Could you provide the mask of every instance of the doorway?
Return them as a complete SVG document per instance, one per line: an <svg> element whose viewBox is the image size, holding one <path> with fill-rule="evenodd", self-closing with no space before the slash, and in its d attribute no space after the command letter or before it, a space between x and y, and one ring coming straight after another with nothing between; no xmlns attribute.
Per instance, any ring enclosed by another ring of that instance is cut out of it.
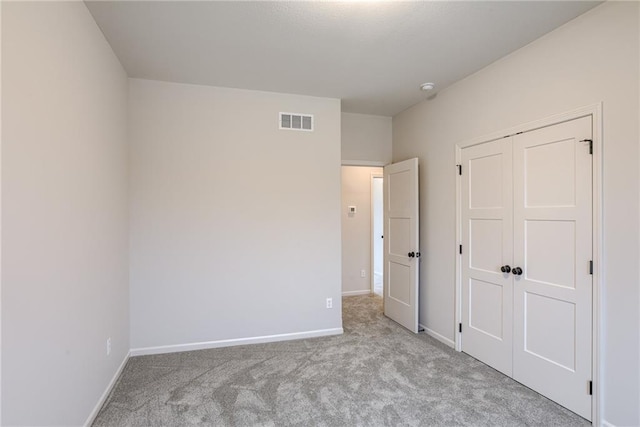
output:
<svg viewBox="0 0 640 427"><path fill-rule="evenodd" d="M415 333L419 332L418 319L418 283L420 256L419 243L419 214L418 159L414 158L381 167L355 166L342 165L342 296L367 294L379 297L378 291L382 294L385 315Z"/></svg>
<svg viewBox="0 0 640 427"><path fill-rule="evenodd" d="M380 274L378 282L382 284L382 265L376 267L376 261L382 258L383 249L378 248L383 235L382 228L383 223L382 196L378 197L378 192L374 185L380 186L379 193L382 194L383 167L357 166L344 165L341 172L342 180L341 184L342 212L341 216L342 224L342 296L367 295L374 293L376 278L376 272Z"/></svg>

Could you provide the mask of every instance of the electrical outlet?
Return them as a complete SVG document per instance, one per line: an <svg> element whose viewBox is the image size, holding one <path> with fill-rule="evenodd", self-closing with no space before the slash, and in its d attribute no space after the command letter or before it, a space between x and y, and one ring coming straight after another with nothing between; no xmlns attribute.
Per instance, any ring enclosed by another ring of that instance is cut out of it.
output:
<svg viewBox="0 0 640 427"><path fill-rule="evenodd" d="M326 307L327 309L331 309L332 307L332 298L327 298L326 301Z"/></svg>
<svg viewBox="0 0 640 427"><path fill-rule="evenodd" d="M360 277L363 278L367 277L366 276L366 272L363 268L360 273Z"/></svg>
<svg viewBox="0 0 640 427"><path fill-rule="evenodd" d="M107 340L106 345L106 352L107 356L109 356L111 352L111 340L110 336Z"/></svg>

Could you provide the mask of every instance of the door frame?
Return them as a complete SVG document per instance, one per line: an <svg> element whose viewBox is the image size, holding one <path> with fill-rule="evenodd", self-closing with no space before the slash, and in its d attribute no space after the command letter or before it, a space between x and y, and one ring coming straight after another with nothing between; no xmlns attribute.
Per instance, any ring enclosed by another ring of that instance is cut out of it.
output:
<svg viewBox="0 0 640 427"><path fill-rule="evenodd" d="M370 224L370 234L371 238L370 245L370 288L371 294L374 294L375 278L375 252L374 227L374 221L375 217L374 210L374 185L375 179L382 179L384 183L384 177L383 173L378 173L372 172L370 175L370 198L371 204L370 211L371 215ZM384 196L382 201L383 205L383 216L384 214ZM383 275L383 293L384 291L384 273ZM383 252L382 256L384 256L384 248ZM384 230L384 223L383 228Z"/></svg>
<svg viewBox="0 0 640 427"><path fill-rule="evenodd" d="M391 162L362 160L341 160L340 169L344 166L369 167L376 167L383 168ZM372 218L373 220L373 212L371 212L370 223L370 230L369 234L370 242L370 255L371 271L369 272L370 276L370 284L369 295L373 294L373 245L372 237L373 227ZM373 189L373 178L374 172L370 178L370 195L371 207L373 203L372 199ZM341 293L343 284L341 280ZM375 174L382 177L382 174ZM342 228L342 220L341 222L341 230ZM342 181L341 183L341 189L342 187Z"/></svg>
<svg viewBox="0 0 640 427"><path fill-rule="evenodd" d="M455 338L455 350L462 351L462 335L457 327L462 321L462 260L457 247L462 243L462 184L461 177L458 172L458 167L461 163L462 149L472 146L504 138L523 132L531 131L587 116L591 116L593 129L592 186L592 214L593 264L592 319L592 379L593 383L592 406L592 423L600 425L601 421L599 417L602 398L601 375L602 371L600 353L603 340L602 311L603 286L602 275L603 268L602 263L603 258L602 249L602 158L602 102L515 126L459 143L455 147L455 156L456 164L454 169L456 186L456 240L454 248L455 252L455 317L454 332Z"/></svg>

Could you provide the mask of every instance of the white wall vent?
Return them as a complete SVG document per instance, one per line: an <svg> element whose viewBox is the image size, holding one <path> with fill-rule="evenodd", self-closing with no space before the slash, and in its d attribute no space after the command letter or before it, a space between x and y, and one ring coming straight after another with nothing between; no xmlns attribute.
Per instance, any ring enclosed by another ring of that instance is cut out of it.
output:
<svg viewBox="0 0 640 427"><path fill-rule="evenodd" d="M313 115L294 113L281 112L279 115L279 128L283 129L305 131L314 131L314 122Z"/></svg>

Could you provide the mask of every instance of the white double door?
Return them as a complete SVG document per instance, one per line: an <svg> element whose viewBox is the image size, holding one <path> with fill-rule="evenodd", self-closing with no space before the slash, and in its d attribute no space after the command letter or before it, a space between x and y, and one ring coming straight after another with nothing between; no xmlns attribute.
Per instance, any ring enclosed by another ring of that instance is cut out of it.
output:
<svg viewBox="0 0 640 427"><path fill-rule="evenodd" d="M588 116L506 138L462 149L462 350L587 419L591 419L590 385L592 368L592 161L589 142L592 138L592 119Z"/></svg>

